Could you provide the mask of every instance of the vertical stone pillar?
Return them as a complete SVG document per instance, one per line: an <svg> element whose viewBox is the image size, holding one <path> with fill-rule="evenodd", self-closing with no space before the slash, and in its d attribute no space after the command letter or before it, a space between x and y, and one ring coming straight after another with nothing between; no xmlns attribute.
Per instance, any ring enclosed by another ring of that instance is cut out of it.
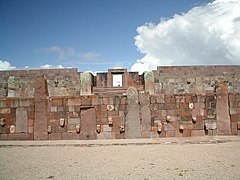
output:
<svg viewBox="0 0 240 180"><path fill-rule="evenodd" d="M125 138L140 138L141 136L141 129L139 113L140 106L139 108L138 93L136 89L137 88L130 86L127 90L127 102L126 111L125 128Z"/></svg>
<svg viewBox="0 0 240 180"><path fill-rule="evenodd" d="M27 111L26 109L22 107L18 107L16 111L16 132L19 133L27 133L28 131L28 120Z"/></svg>
<svg viewBox="0 0 240 180"><path fill-rule="evenodd" d="M34 130L34 140L46 140L48 139L47 124L47 113L48 99L48 95L47 82L45 77L43 76L45 75L39 75L36 81L34 98L35 102L35 111Z"/></svg>
<svg viewBox="0 0 240 180"><path fill-rule="evenodd" d="M93 75L91 73L87 72L84 72L80 74L80 95L92 95L93 83Z"/></svg>
<svg viewBox="0 0 240 180"><path fill-rule="evenodd" d="M80 135L80 139L83 140L87 140L96 139L97 137L96 131L97 126L96 121L96 113L94 108L92 107L90 107L86 109L81 109L80 116L81 116L80 123L80 128L81 130Z"/></svg>
<svg viewBox="0 0 240 180"><path fill-rule="evenodd" d="M150 94L154 94L155 90L154 89L154 75L152 71L147 71L149 72L145 72L144 75L144 81L145 91L149 93Z"/></svg>
<svg viewBox="0 0 240 180"><path fill-rule="evenodd" d="M7 97L19 97L19 87L15 77L14 76L10 76L8 79L8 86Z"/></svg>
<svg viewBox="0 0 240 180"><path fill-rule="evenodd" d="M151 131L151 120L150 103L150 98L148 93L142 93L144 94L139 94L140 105L142 121L141 125L141 129L143 132L147 131Z"/></svg>
<svg viewBox="0 0 240 180"><path fill-rule="evenodd" d="M217 117L217 134L220 135L227 135L231 134L230 116L229 113L228 95L228 85L226 82L222 82L218 84L216 89L217 97L216 111Z"/></svg>

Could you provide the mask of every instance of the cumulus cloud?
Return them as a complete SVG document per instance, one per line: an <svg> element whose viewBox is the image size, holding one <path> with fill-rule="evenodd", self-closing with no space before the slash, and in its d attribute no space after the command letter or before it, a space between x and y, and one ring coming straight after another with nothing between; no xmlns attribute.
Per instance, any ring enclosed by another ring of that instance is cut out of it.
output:
<svg viewBox="0 0 240 180"><path fill-rule="evenodd" d="M63 48L59 46L50 46L52 47L42 48L38 49L33 52L40 53L57 53L60 60L63 60L69 57L76 57L86 59L92 59L96 58L100 56L100 53L94 52L79 52L74 49L76 48Z"/></svg>
<svg viewBox="0 0 240 180"><path fill-rule="evenodd" d="M137 71L141 72L148 70L156 69L157 66L164 65L199 65L220 64L224 64L228 65L233 64L240 64L240 0L216 0L211 3L204 5L195 7L185 14L177 15L170 19L161 19L159 24L155 24L149 23L137 28L138 35L135 38L135 44L140 52L144 54L143 59L138 59L131 69L133 71Z"/></svg>
<svg viewBox="0 0 240 180"><path fill-rule="evenodd" d="M2 60L0 60L0 70L11 70L16 68L16 67L11 65L8 61Z"/></svg>
<svg viewBox="0 0 240 180"><path fill-rule="evenodd" d="M40 66L40 68L47 69L62 69L65 68L61 65L54 66L49 64L45 64L45 65Z"/></svg>

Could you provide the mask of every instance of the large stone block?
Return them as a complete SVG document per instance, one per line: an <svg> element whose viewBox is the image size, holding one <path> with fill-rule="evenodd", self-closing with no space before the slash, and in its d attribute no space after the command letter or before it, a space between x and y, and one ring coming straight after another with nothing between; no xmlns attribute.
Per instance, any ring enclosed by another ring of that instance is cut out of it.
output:
<svg viewBox="0 0 240 180"><path fill-rule="evenodd" d="M26 109L22 107L18 107L16 111L16 132L19 133L27 133L28 131L28 116L27 111Z"/></svg>
<svg viewBox="0 0 240 180"><path fill-rule="evenodd" d="M150 101L149 94L145 94L146 93L142 94L139 94L140 105L141 111L142 124L141 127L142 127L141 130L144 131L150 131L151 129L151 118L150 105Z"/></svg>
<svg viewBox="0 0 240 180"><path fill-rule="evenodd" d="M229 111L228 94L228 84L225 82L221 82L223 83L219 83L216 90L217 94L217 102L216 106L217 120L217 134L220 135L227 135L231 134L231 130L230 119Z"/></svg>
<svg viewBox="0 0 240 180"><path fill-rule="evenodd" d="M96 118L95 109L90 107L91 108L81 109L81 113L80 130L81 128L80 135L80 139L86 140L95 139L97 138L96 127L97 129Z"/></svg>
<svg viewBox="0 0 240 180"><path fill-rule="evenodd" d="M129 87L127 91L127 104L126 111L125 128L125 138L140 138L141 136L141 129L139 113L140 108L139 105L138 97L138 93L135 87Z"/></svg>
<svg viewBox="0 0 240 180"><path fill-rule="evenodd" d="M48 103L48 92L46 79L43 75L39 75L37 79L35 89L34 99L35 101L35 112L34 131L34 140L47 140L48 138L47 126L48 126L47 122L47 118L48 110L47 111Z"/></svg>
<svg viewBox="0 0 240 180"><path fill-rule="evenodd" d="M154 75L152 71L147 71L149 72L145 72L144 75L144 79L145 91L149 93L150 94L154 94Z"/></svg>
<svg viewBox="0 0 240 180"><path fill-rule="evenodd" d="M80 79L80 95L92 95L93 83L93 75L91 73L87 72L83 72L82 74L81 72Z"/></svg>

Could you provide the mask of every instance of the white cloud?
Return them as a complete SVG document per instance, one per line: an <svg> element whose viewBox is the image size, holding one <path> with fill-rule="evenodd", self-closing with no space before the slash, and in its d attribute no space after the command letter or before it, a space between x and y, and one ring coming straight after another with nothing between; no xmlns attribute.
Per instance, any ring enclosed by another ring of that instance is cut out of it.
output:
<svg viewBox="0 0 240 180"><path fill-rule="evenodd" d="M86 59L93 59L98 57L101 55L99 53L91 52L87 52L85 53L81 53L81 57L85 58Z"/></svg>
<svg viewBox="0 0 240 180"><path fill-rule="evenodd" d="M40 68L47 69L62 69L65 68L61 65L54 66L52 65L46 64L41 66L40 67Z"/></svg>
<svg viewBox="0 0 240 180"><path fill-rule="evenodd" d="M79 52L77 51L73 48L64 48L57 46L50 46L52 47L42 48L38 49L33 52L40 53L57 53L60 60L63 60L69 57L74 57L86 59L92 59L96 58L100 56L100 53L94 52Z"/></svg>
<svg viewBox="0 0 240 180"><path fill-rule="evenodd" d="M141 72L148 70L156 69L157 66L162 65L197 65L220 64L240 64L240 0L217 0L213 2L202 6L195 7L185 14L180 15L176 15L171 19L166 20L162 18L159 24L151 24L153 23L146 24L137 28L138 35L135 38L135 44L140 52L144 54L143 59L138 59L131 69L133 71L137 71Z"/></svg>
<svg viewBox="0 0 240 180"><path fill-rule="evenodd" d="M16 68L16 67L11 65L8 61L0 60L0 70L11 70Z"/></svg>

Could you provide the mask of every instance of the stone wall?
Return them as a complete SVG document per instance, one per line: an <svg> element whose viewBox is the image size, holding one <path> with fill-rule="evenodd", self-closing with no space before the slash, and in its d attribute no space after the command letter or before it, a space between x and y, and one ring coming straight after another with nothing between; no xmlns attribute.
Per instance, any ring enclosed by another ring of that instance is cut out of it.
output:
<svg viewBox="0 0 240 180"><path fill-rule="evenodd" d="M205 136L220 135L240 135L240 70L239 66L196 67L158 67L158 71L146 72L141 77L135 73L128 73L125 69L115 70L111 70L106 74L102 73L95 77L88 73L82 74L77 72L76 69L52 70L10 71L1 72L1 81L3 82L1 92L6 92L6 96L0 98L0 140L36 140L105 139L140 138ZM125 78L123 87L111 87L111 83L107 77L112 75L112 73L123 73ZM104 84L108 87L99 87L99 82L94 81L106 78ZM68 84L63 85L65 80L69 80Z"/></svg>
<svg viewBox="0 0 240 180"><path fill-rule="evenodd" d="M43 75L47 78L47 82L50 96L55 96L79 95L80 95L80 73L78 73L76 68L71 68L67 69L56 69L22 70L0 71L0 97L34 97L34 90L36 79L39 75Z"/></svg>
<svg viewBox="0 0 240 180"><path fill-rule="evenodd" d="M167 94L177 94L194 93L199 94L214 93L216 84L224 81L228 82L228 88L230 92L240 92L240 66L162 66L157 68L157 70L153 70L154 75L155 93L160 94L162 93Z"/></svg>

